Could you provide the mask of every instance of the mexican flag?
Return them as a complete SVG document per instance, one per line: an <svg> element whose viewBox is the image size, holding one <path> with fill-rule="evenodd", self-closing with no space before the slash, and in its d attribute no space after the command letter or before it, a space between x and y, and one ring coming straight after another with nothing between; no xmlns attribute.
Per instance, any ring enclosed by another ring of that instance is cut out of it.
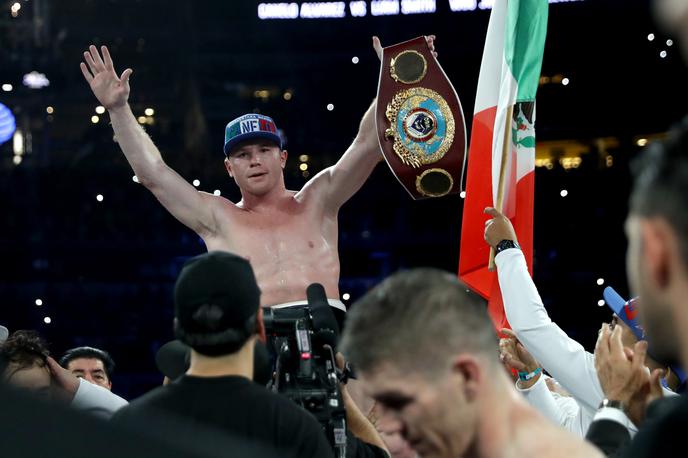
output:
<svg viewBox="0 0 688 458"><path fill-rule="evenodd" d="M469 151L466 190L460 246L459 277L472 289L489 300L488 310L497 330L508 325L504 312L496 272L488 272L489 247L484 240L484 223L490 217L483 212L485 207L498 207L498 192L502 163L504 167L502 211L512 221L532 275L535 139L535 97L539 82L547 26L548 0L495 0L490 18L479 77ZM508 142L504 162L502 158L505 141ZM510 116L511 120L509 132L505 131Z"/></svg>

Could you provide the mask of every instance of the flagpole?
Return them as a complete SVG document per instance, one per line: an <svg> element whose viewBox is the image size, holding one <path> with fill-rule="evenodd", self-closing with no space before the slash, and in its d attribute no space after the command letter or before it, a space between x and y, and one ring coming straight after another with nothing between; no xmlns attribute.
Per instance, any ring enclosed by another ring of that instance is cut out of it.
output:
<svg viewBox="0 0 688 458"><path fill-rule="evenodd" d="M501 160L496 207L497 211L503 212L504 189L505 185L505 174L508 156L511 149L511 137L513 113L514 105L509 105L507 109L505 126L503 135L504 139L502 151ZM490 247L490 252L488 268L489 271L493 271L496 269L495 258L496 253L494 247Z"/></svg>

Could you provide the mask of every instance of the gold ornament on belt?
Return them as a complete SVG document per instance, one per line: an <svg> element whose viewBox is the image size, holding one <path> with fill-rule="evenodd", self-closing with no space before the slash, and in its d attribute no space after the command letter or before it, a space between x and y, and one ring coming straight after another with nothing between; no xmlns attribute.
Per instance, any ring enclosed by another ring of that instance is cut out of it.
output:
<svg viewBox="0 0 688 458"><path fill-rule="evenodd" d="M445 99L435 91L421 86L397 92L387 106L385 113L390 125L385 132L385 137L394 139L393 150L403 163L414 168L434 163L440 160L449 149L452 144L455 133L455 121L452 113ZM439 147L434 146L437 142L441 142ZM398 119L401 111L403 119ZM410 125L410 121L414 121L414 125ZM415 123L421 128L415 128Z"/></svg>

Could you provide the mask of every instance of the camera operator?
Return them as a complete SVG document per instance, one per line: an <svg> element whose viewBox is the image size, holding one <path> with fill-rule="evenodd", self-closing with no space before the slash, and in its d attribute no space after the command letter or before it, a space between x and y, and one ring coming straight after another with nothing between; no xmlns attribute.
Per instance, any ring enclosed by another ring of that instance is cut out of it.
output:
<svg viewBox="0 0 688 458"><path fill-rule="evenodd" d="M155 389L130 404L115 415L112 421L127 423L145 416L150 427L164 429L183 420L187 425L183 432L192 440L196 431L209 428L272 447L283 457L333 457L332 450L318 422L311 415L288 400L252 382L255 340L264 335L259 289L252 269L247 260L226 252L211 252L189 260L181 271L174 290L175 314L175 333L178 339L191 347L190 366L186 374L169 384Z"/></svg>
<svg viewBox="0 0 688 458"><path fill-rule="evenodd" d="M314 282L306 289L307 305L299 308L274 309L263 309L263 316L268 346L274 369L268 388L288 398L314 415L324 429L337 457L387 457L390 452L377 429L361 411L348 389L346 383L351 375L341 354L335 354L339 338L339 320L329 305L324 287Z"/></svg>

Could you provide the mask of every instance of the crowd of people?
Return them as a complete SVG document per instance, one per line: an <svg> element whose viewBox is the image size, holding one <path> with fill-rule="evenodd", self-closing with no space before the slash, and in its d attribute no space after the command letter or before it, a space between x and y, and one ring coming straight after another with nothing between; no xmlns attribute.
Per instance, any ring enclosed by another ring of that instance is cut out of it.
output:
<svg viewBox="0 0 688 458"><path fill-rule="evenodd" d="M55 360L38 332L0 328L0 397L2 425L19 418L50 429L39 442L5 427L0 436L9 456L43 456L47 450L59 453L78 434L91 433L97 442L119 444L101 449L102 455L192 456L367 457L497 457L537 455L551 457L647 457L680 451L681 430L688 421L684 368L688 368L688 126L688 117L671 128L665 139L650 143L633 167L633 184L625 230L629 241L626 269L634 298L624 299L610 287L604 292L611 318L600 327L594 353L589 352L551 320L528 269L510 220L494 208L486 208L485 241L496 250L497 275L510 328L495 332L483 299L468 290L455 275L426 267L395 273L360 298L349 311L339 299L338 212L381 160L373 118L375 102L363 117L357 137L336 164L322 171L297 193L286 189L282 172L288 156L272 118L249 113L227 124L224 165L242 193L239 203L197 191L165 163L159 151L135 119L128 104L130 68L118 75L107 48L89 47L80 70L101 104L109 111L117 141L138 178L173 216L205 240L209 252L186 261L174 287L174 341L157 360L166 382L131 403L111 392L115 363L105 349L74 347ZM315 395L302 388L306 402L300 405L280 392L272 373L282 370L280 358L293 350L275 338L276 316L295 322L297 367L311 376L297 381L305 387L319 376L309 368L317 351L330 351L332 358L319 359L337 390L326 401L330 410L344 409L345 421L340 425L316 415ZM688 30L688 2L658 2L659 17L674 30ZM317 341L322 348L315 350L300 315L319 306ZM320 283L326 294L315 307L307 286ZM373 37L373 47L381 58L383 46ZM434 36L426 42L434 53Z"/></svg>

